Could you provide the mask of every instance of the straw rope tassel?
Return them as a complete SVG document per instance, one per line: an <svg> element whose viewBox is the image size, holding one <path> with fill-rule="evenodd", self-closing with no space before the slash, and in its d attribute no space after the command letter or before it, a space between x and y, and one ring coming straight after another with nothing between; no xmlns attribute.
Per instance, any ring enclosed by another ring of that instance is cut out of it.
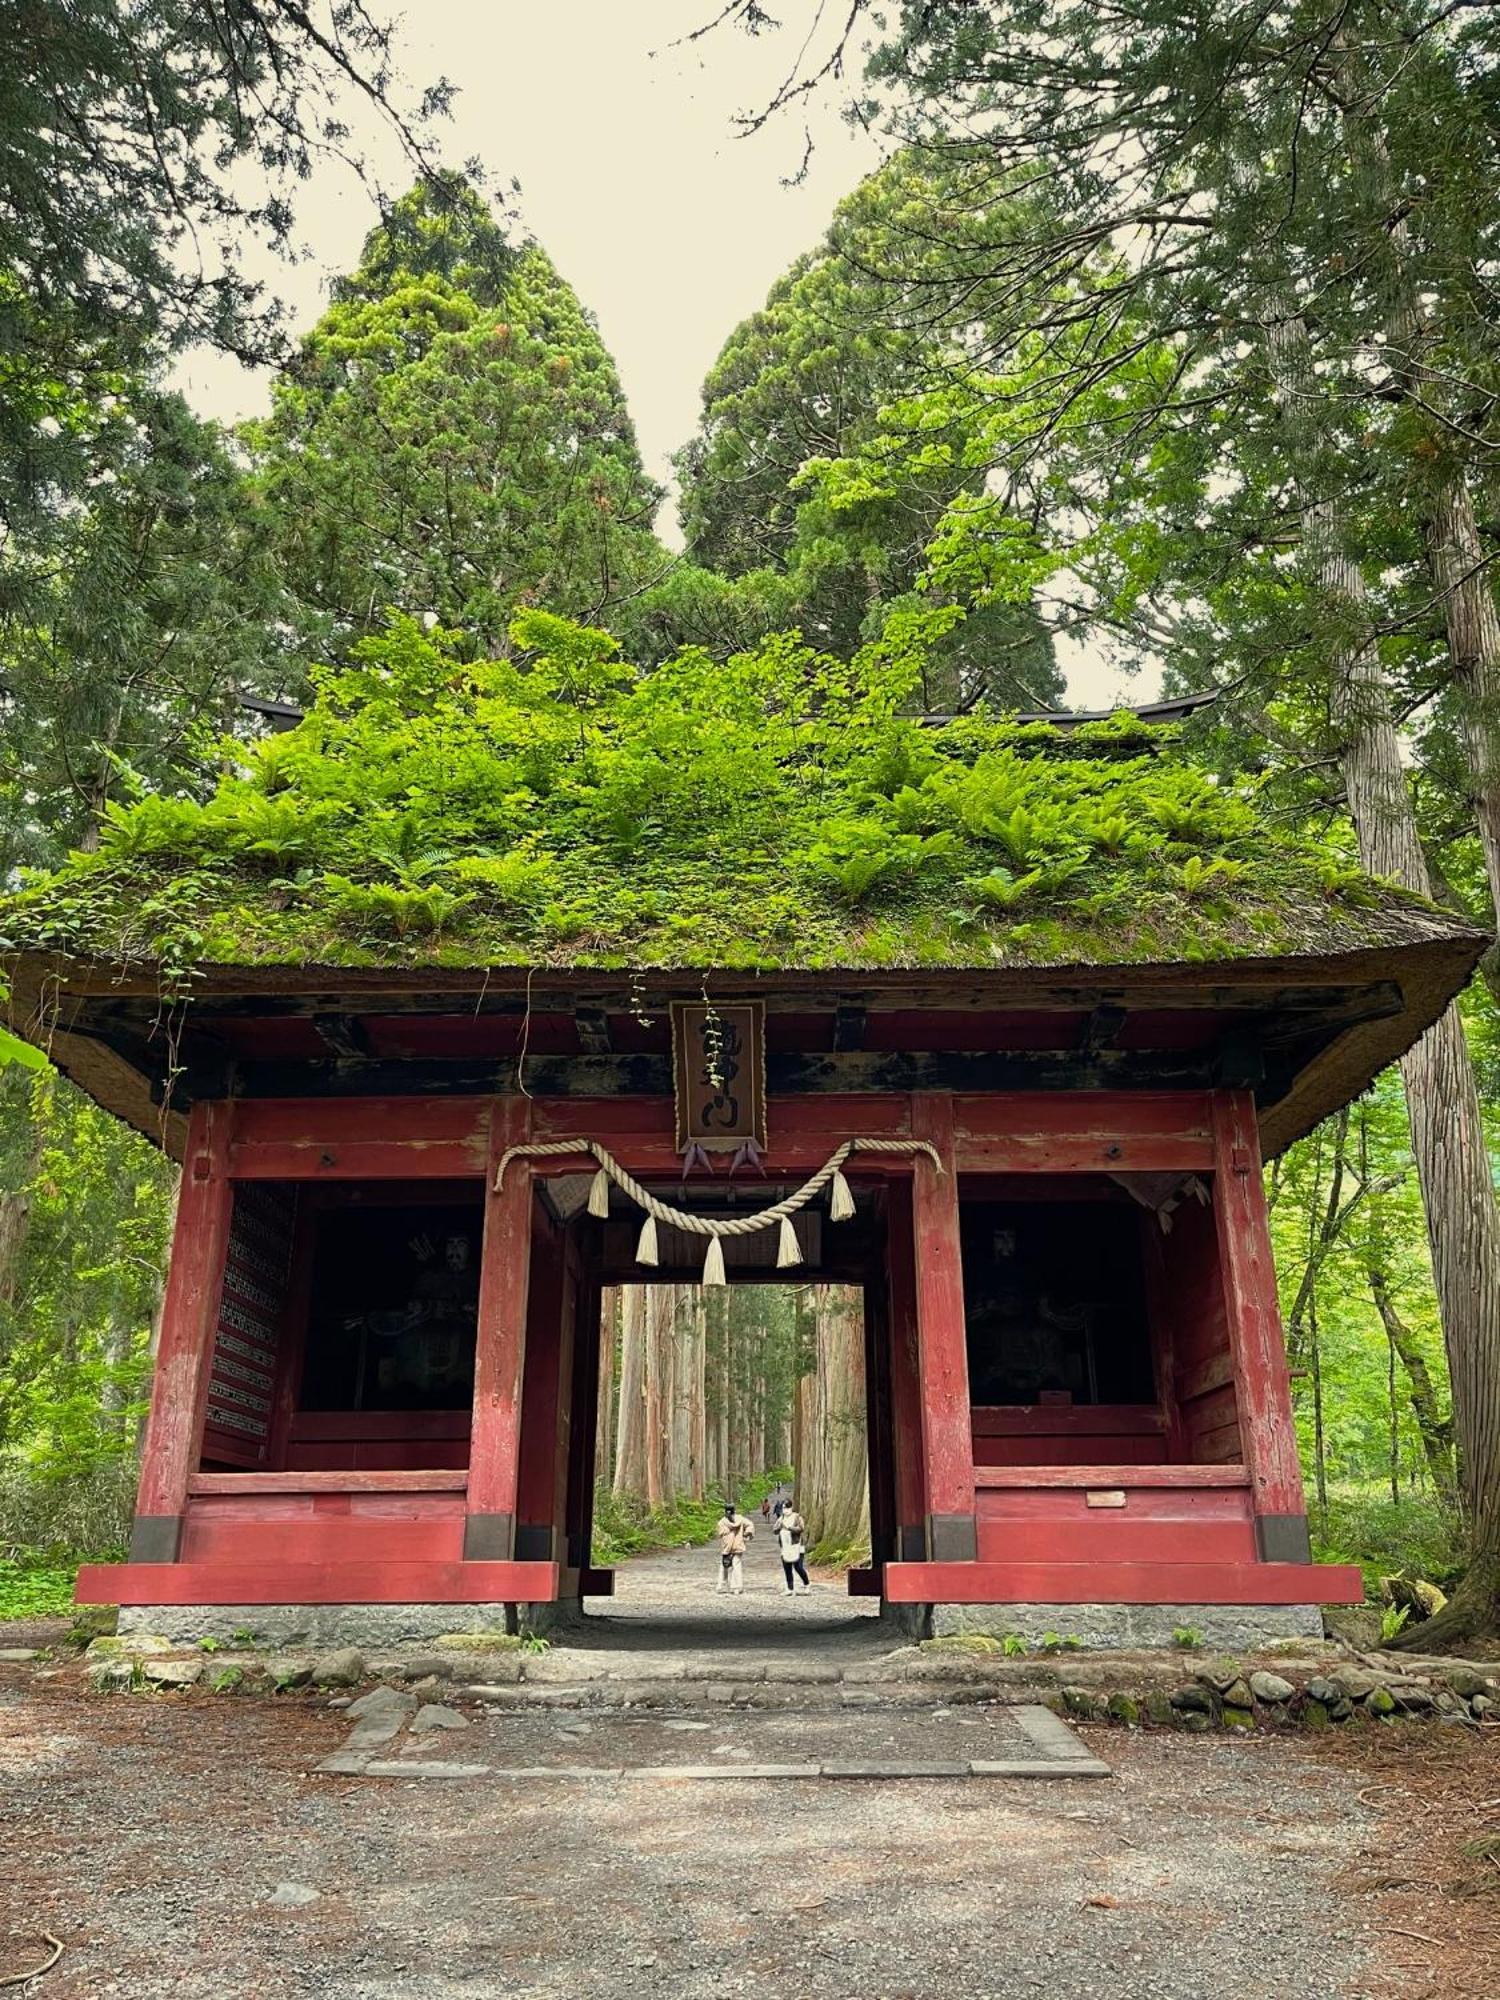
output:
<svg viewBox="0 0 1500 2000"><path fill-rule="evenodd" d="M647 1215L643 1224L638 1243L636 1254L636 1262L643 1266L656 1267L659 1263L659 1252L657 1226L655 1216Z"/></svg>
<svg viewBox="0 0 1500 2000"><path fill-rule="evenodd" d="M587 1212L592 1218L607 1219L609 1212L609 1196L610 1178L602 1166L596 1172L591 1182L587 1205Z"/></svg>
<svg viewBox="0 0 1500 2000"><path fill-rule="evenodd" d="M855 1203L847 1181L841 1170L835 1170L831 1177L830 1220L836 1222L849 1219L856 1214Z"/></svg>
<svg viewBox="0 0 1500 2000"><path fill-rule="evenodd" d="M780 1238L776 1264L779 1269L789 1268L800 1264L804 1261L794 1226L789 1216L784 1216L780 1223Z"/></svg>
<svg viewBox="0 0 1500 2000"><path fill-rule="evenodd" d="M723 1286L727 1283L722 1245L719 1235L712 1235L709 1239L709 1245L704 1264L701 1283L705 1286Z"/></svg>

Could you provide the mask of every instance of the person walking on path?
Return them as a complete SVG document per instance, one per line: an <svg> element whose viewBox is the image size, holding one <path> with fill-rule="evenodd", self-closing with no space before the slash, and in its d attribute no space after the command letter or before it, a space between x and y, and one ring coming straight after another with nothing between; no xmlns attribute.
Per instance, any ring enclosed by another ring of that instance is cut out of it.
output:
<svg viewBox="0 0 1500 2000"><path fill-rule="evenodd" d="M748 1543L754 1537L754 1527L749 1518L738 1512L735 1503L730 1500L716 1525L715 1532L719 1544L720 1566L715 1592L728 1590L734 1594L743 1594L743 1559Z"/></svg>
<svg viewBox="0 0 1500 2000"><path fill-rule="evenodd" d="M790 1501L781 1512L776 1533L783 1568L786 1594L795 1594L795 1578L800 1577L804 1592L810 1590L810 1581L806 1567L805 1520Z"/></svg>

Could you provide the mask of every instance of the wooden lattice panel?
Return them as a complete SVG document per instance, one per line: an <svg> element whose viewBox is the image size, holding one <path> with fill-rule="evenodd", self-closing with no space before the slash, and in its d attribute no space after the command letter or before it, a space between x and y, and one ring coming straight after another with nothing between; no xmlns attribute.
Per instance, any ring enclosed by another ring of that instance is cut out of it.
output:
<svg viewBox="0 0 1500 2000"><path fill-rule="evenodd" d="M210 1460L257 1466L267 1461L296 1215L296 1192L265 1184L236 1187L208 1393L203 1455Z"/></svg>

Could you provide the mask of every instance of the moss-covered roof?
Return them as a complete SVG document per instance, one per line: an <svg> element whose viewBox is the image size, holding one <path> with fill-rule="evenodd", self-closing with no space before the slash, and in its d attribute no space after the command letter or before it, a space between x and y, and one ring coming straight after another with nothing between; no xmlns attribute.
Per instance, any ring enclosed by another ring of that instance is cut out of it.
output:
<svg viewBox="0 0 1500 2000"><path fill-rule="evenodd" d="M933 728L899 712L907 689L898 661L829 662L788 638L724 666L694 652L642 678L618 661L605 636L530 613L517 622L515 660L472 663L454 645L407 622L321 683L319 698L299 728L231 753L239 766L207 801L151 796L109 813L99 849L0 904L0 949L50 952L180 977L196 966L872 969L1097 966L1332 955L1455 937L1465 926L1265 823L1253 787L1220 784L1184 755L1173 731L1150 728L1128 712L1072 731L967 718Z"/></svg>

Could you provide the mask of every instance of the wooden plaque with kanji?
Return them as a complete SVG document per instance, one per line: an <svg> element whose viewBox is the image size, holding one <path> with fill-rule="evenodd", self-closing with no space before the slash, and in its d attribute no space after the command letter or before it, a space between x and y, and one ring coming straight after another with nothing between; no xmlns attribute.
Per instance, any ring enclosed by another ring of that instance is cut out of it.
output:
<svg viewBox="0 0 1500 2000"><path fill-rule="evenodd" d="M737 1150L750 1141L763 1150L767 1144L765 1083L764 1002L725 1003L675 1002L671 1006L674 1087L678 1149L694 1144L706 1150Z"/></svg>

